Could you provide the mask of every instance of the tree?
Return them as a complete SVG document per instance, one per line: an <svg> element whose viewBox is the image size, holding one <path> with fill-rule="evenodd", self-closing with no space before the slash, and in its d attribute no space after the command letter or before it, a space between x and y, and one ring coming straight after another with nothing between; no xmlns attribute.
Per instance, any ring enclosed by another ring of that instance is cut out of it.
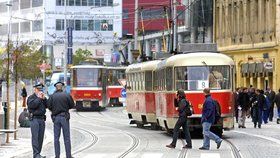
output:
<svg viewBox="0 0 280 158"><path fill-rule="evenodd" d="M85 49L87 50L82 50L84 49L79 48L75 53L73 56L73 65L75 65L79 64L79 63L84 61L92 56L92 54L89 50Z"/></svg>

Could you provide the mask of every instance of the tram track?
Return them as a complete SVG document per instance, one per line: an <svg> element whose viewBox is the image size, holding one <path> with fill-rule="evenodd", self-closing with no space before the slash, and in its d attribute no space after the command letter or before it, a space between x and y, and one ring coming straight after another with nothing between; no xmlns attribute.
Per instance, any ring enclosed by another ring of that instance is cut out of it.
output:
<svg viewBox="0 0 280 158"><path fill-rule="evenodd" d="M187 154L187 149L185 149L183 148L180 152L179 156L176 158L185 158ZM181 139L181 141L184 147L186 145L183 139Z"/></svg>
<svg viewBox="0 0 280 158"><path fill-rule="evenodd" d="M99 126L113 129L118 130L125 134L130 138L131 138L132 142L132 145L122 153L118 156L116 157L120 158L124 158L125 157L132 152L138 147L140 143L140 139L136 137L136 136L131 133L118 128L110 127L98 124L97 126ZM89 117L82 115L78 112L76 110L76 114L81 117L84 118L89 119ZM96 120L99 121L108 123L112 123L114 122L98 119ZM101 112L97 112L101 115L104 116Z"/></svg>
<svg viewBox="0 0 280 158"><path fill-rule="evenodd" d="M240 151L231 141L227 139L223 139L224 141L228 143L230 147L234 158L243 158L243 157L240 152Z"/></svg>
<svg viewBox="0 0 280 158"><path fill-rule="evenodd" d="M91 137L90 143L88 143L88 144L84 146L79 149L75 150L73 153L73 155L75 155L82 152L83 151L84 151L90 148L97 143L98 139L98 138L95 134L88 130L82 128L74 127L72 128L75 129L79 131L82 131L88 133Z"/></svg>

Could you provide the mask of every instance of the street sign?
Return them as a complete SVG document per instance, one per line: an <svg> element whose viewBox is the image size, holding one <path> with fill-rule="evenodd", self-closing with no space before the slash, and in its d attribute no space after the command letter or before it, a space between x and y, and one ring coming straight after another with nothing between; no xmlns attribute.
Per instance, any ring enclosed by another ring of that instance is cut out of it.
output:
<svg viewBox="0 0 280 158"><path fill-rule="evenodd" d="M67 30L67 35L68 43L68 47L72 47L73 45L73 28L72 27L68 27Z"/></svg>
<svg viewBox="0 0 280 158"><path fill-rule="evenodd" d="M124 98L126 98L126 89L122 88L124 89L121 89L121 96Z"/></svg>
<svg viewBox="0 0 280 158"><path fill-rule="evenodd" d="M273 67L273 66L272 62L265 62L264 64L264 68L267 69L272 69Z"/></svg>
<svg viewBox="0 0 280 158"><path fill-rule="evenodd" d="M67 51L67 64L72 64L73 48L72 50L72 48L68 48Z"/></svg>

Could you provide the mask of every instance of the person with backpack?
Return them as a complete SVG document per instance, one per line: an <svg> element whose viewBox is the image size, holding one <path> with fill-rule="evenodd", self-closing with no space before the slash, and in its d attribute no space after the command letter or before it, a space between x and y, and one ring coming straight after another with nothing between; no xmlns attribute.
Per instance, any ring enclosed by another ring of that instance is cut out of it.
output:
<svg viewBox="0 0 280 158"><path fill-rule="evenodd" d="M187 144L182 148L187 148L191 149L192 147L192 143L188 125L187 122L187 117L193 114L190 108L190 104L189 101L186 100L186 98L184 90L181 89L177 91L176 100L174 101L176 108L179 113L179 118L177 121L173 130L173 140L171 144L167 145L166 146L166 147L171 148L175 148L179 133L180 127L182 127L185 135L186 142Z"/></svg>
<svg viewBox="0 0 280 158"><path fill-rule="evenodd" d="M210 131L211 126L215 123L216 114L217 112L216 105L213 100L210 93L210 89L209 88L205 88L203 91L203 92L205 96L205 100L203 104L202 115L201 121L203 130L203 135L204 137L203 142L203 146L198 149L203 150L209 150L210 148L210 139L215 141L217 145L217 149L219 149L223 140L218 136Z"/></svg>

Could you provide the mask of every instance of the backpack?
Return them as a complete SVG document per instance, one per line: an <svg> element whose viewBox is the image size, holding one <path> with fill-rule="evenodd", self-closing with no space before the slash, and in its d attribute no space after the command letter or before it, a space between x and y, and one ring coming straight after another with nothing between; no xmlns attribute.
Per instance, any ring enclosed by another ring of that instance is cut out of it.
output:
<svg viewBox="0 0 280 158"><path fill-rule="evenodd" d="M192 106L190 102L186 100L186 105L185 110L186 108L186 114L187 116L191 116L193 114L193 110Z"/></svg>
<svg viewBox="0 0 280 158"><path fill-rule="evenodd" d="M213 99L213 103L215 106L215 120L214 124L217 124L221 117L221 107L218 101Z"/></svg>

